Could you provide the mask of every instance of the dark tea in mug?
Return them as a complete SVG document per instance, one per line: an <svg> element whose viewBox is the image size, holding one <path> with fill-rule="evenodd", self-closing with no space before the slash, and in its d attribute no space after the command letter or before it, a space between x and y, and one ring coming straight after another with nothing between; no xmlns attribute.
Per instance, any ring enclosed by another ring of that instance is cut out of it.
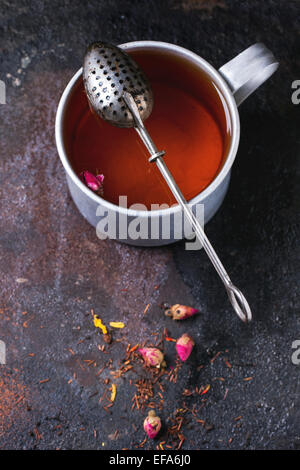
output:
<svg viewBox="0 0 300 470"><path fill-rule="evenodd" d="M170 51L166 52L161 50L144 49L128 51L145 72L152 86L154 97L154 105L152 113L145 123L148 131L159 150L166 150L165 161L186 199L190 200L206 188L215 179L225 160L230 143L231 131L230 115L224 98L221 92L208 76L192 63ZM174 204L175 200L155 165L148 162L149 154L133 128L119 128L105 122L90 110L81 81L73 93L71 106L67 109L66 124L64 131L66 144L71 165L77 174L86 169L95 174L104 174L104 199L118 205L120 196L127 196L128 207L139 202L150 209L152 204Z"/></svg>

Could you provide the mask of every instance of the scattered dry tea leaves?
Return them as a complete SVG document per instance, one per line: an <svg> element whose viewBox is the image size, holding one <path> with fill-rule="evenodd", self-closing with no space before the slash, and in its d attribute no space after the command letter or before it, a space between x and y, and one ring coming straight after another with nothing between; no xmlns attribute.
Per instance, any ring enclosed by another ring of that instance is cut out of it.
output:
<svg viewBox="0 0 300 470"><path fill-rule="evenodd" d="M143 314L144 312L144 316L146 314L150 306L150 303L148 303L145 308Z"/></svg>
<svg viewBox="0 0 300 470"><path fill-rule="evenodd" d="M208 384L201 393L201 395L204 395L205 394L210 390L211 386Z"/></svg>

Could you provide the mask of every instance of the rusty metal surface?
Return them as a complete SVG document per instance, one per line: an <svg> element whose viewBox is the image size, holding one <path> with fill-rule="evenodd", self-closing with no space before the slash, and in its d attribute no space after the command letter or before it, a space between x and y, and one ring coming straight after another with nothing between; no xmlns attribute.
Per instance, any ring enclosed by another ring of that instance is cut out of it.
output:
<svg viewBox="0 0 300 470"><path fill-rule="evenodd" d="M165 425L158 441L146 443L145 448L154 448L166 435L169 419L184 402L190 408L204 404L197 417L210 425L205 427L190 416L184 430L183 449L300 448L298 367L291 363L292 342L299 338L299 223L299 109L291 103L291 82L299 77L299 2L271 1L136 1L44 2L4 1L0 16L1 46L0 77L7 85L7 105L0 105L1 171L0 266L1 274L0 337L7 345L7 364L0 366L0 448L5 449L108 449L135 448L144 438L142 424L145 412L130 409L135 387L128 381L137 379L133 372L117 381L117 395L113 406L106 412L99 400L108 386L103 379L111 377L108 369L98 377L97 372L110 357L116 369L127 344L141 342L166 328L174 338L186 331L193 334L197 346L192 358L180 371L177 384L165 382L164 406L160 414ZM218 67L255 41L264 40L282 64L275 76L244 104L241 110L242 138L229 192L222 208L207 227L208 234L232 275L251 303L255 320L246 327L234 315L221 285L203 252L186 252L183 243L159 249L141 249L97 239L94 229L81 218L68 195L65 178L55 147L54 122L57 103L67 82L80 65L86 45L99 38L118 43L138 39L156 39L175 43L192 49ZM159 305L163 301L192 305L202 310L199 316L180 325L164 317ZM97 349L103 339L93 326L91 308L105 321L124 321L126 329L116 331L107 354ZM212 385L205 398L197 396L182 397L183 390L207 384ZM172 344L167 344L167 360L172 364ZM211 364L211 359L220 351L220 355Z"/></svg>

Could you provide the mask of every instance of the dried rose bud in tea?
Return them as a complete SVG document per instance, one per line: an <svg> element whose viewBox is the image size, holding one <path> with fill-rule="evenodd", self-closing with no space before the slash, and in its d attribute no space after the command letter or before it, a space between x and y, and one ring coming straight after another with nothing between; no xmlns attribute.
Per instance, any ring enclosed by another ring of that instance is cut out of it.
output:
<svg viewBox="0 0 300 470"><path fill-rule="evenodd" d="M95 176L94 174L86 170L82 171L79 175L79 177L84 184L97 194L101 196L103 196L103 188L104 176L103 174L99 174Z"/></svg>
<svg viewBox="0 0 300 470"><path fill-rule="evenodd" d="M161 428L161 421L159 417L156 414L154 410L149 410L148 415L144 421L144 429L149 438L152 439L156 437Z"/></svg>
<svg viewBox="0 0 300 470"><path fill-rule="evenodd" d="M137 351L140 353L144 360L147 366L157 367L155 368L165 367L166 364L164 360L164 356L162 352L159 349L155 348L151 348L143 347L145 348L141 348Z"/></svg>
<svg viewBox="0 0 300 470"><path fill-rule="evenodd" d="M180 356L181 361L186 361L190 355L195 344L193 339L188 334L184 334L177 340L176 344L176 348L179 358Z"/></svg>
<svg viewBox="0 0 300 470"><path fill-rule="evenodd" d="M198 311L200 310L191 307L178 304L176 304L165 310L165 315L170 317L174 320L183 320L193 316L194 315L200 312Z"/></svg>

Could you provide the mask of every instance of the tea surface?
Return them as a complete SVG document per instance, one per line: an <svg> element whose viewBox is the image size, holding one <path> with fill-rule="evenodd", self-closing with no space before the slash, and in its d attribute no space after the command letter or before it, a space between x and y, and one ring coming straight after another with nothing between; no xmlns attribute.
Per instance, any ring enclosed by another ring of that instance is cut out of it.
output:
<svg viewBox="0 0 300 470"><path fill-rule="evenodd" d="M168 60L163 60L160 67L164 66L165 74L162 68L151 77L151 60L156 60L150 55L140 56L152 85L154 96L154 107L151 115L145 122L147 128L158 149L167 151L164 160L187 200L191 199L208 186L216 176L222 164L224 152L224 132L221 128L219 119L199 97L180 86L180 73L166 81ZM77 174L84 169L105 174L104 187L104 198L118 205L120 196L128 196L128 206L137 203L143 203L149 210L152 204L174 204L175 200L154 163L148 163L149 155L134 129L122 129L113 126L95 116L87 106L78 121L72 141L72 164ZM80 99L86 99L83 92ZM209 94L205 98L209 104ZM135 58L138 62L138 53Z"/></svg>

